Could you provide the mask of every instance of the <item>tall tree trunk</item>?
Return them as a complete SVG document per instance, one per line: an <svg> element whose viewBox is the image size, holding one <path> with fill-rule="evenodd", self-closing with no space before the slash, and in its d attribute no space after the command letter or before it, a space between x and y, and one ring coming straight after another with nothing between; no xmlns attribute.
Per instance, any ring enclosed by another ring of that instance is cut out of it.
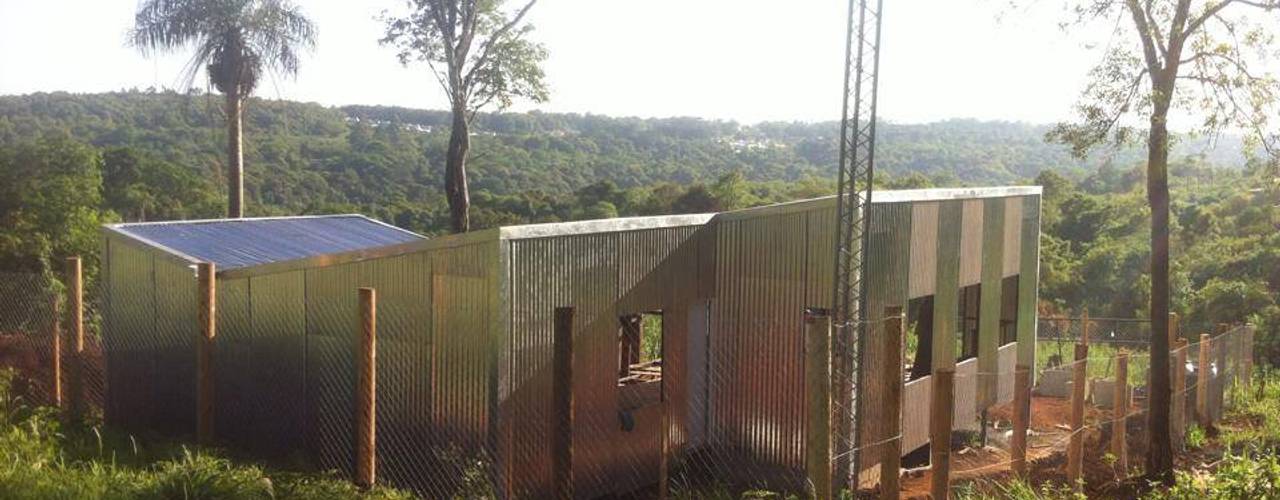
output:
<svg viewBox="0 0 1280 500"><path fill-rule="evenodd" d="M1148 199L1151 210L1151 289L1150 306L1151 332L1150 355L1151 391L1147 425L1150 442L1146 463L1148 479L1169 485L1173 484L1172 448L1169 422L1171 397L1168 330L1169 326L1169 257L1169 228L1170 206L1167 174L1168 152L1168 134L1167 127L1168 97L1173 89L1171 84L1166 86L1156 83L1157 97L1150 123L1147 180Z"/></svg>
<svg viewBox="0 0 1280 500"><path fill-rule="evenodd" d="M452 122L450 139L446 159L445 186L446 194L450 209L452 232L457 233L463 233L469 231L469 194L466 173L466 161L469 150L469 125L466 119L466 111L464 107L454 105L452 113Z"/></svg>
<svg viewBox="0 0 1280 500"><path fill-rule="evenodd" d="M227 152L228 156L228 167L227 172L228 192L227 218L241 218L243 214L243 167L242 122L242 107L243 101L238 93L229 91L226 95L226 109L228 136Z"/></svg>

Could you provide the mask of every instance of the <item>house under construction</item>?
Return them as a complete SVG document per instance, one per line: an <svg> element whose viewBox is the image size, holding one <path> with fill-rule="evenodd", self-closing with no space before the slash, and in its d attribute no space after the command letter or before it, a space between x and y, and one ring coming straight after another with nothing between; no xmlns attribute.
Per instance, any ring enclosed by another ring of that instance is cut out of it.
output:
<svg viewBox="0 0 1280 500"><path fill-rule="evenodd" d="M573 487L579 498L628 493L652 485L658 476L664 431L675 463L766 487L800 488L805 476L804 311L832 305L836 199L823 198L716 214L630 218L506 227L429 239L354 215L111 225L105 228L104 282L108 385L106 416L112 424L190 432L194 417L193 348L198 335L195 263L212 261L217 267L215 436L228 444L278 456L299 456L323 468L352 469L358 315L356 288L373 287L378 294L377 454L381 477L436 497L482 487L504 497L546 497L552 493L553 314L556 307L573 306ZM874 192L867 257L867 329L858 356L856 436L861 436L861 469L875 473L874 443L884 434L876 386L860 379L886 370L881 317L888 306L904 307L909 326L901 436L905 453L928 444L929 373L938 368L956 367L955 426L973 427L983 409L1012 398L1014 363L1034 364L1040 193L1038 186Z"/></svg>

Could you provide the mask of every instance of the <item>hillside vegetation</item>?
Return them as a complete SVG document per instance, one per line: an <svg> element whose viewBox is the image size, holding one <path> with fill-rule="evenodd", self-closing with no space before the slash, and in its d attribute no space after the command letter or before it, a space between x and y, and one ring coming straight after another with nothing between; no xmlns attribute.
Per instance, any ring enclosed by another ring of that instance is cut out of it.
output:
<svg viewBox="0 0 1280 500"><path fill-rule="evenodd" d="M473 227L618 216L717 211L833 193L836 124L742 124L686 118L642 119L543 113L481 115L472 159ZM92 95L48 94L0 97L0 269L44 271L64 255L85 255L92 280L98 243L97 226L103 222L219 217L224 209L220 175L222 134L217 107L204 97L165 93L130 92ZM952 120L928 125L884 125L877 182L889 188L1018 183L1044 185L1041 295L1045 311L1089 309L1095 316L1146 317L1149 234L1141 154L1129 150L1084 163L1071 159L1063 148L1042 142L1042 126ZM440 234L448 221L441 183L445 112L379 107L332 108L284 101L250 101L247 138L249 209L251 215L359 212L426 234ZM1280 360L1280 185L1264 166L1240 163L1240 150L1224 141L1206 155L1185 155L1205 145L1186 140L1171 170L1173 197L1173 309L1183 315L1187 332L1205 331L1217 322L1257 321L1261 354Z"/></svg>
<svg viewBox="0 0 1280 500"><path fill-rule="evenodd" d="M692 118L644 119L533 112L478 116L470 169L479 227L528 220L555 220L573 217L572 209L555 205L568 194L605 181L620 189L650 187L653 201L635 200L633 213L665 212L689 185L710 184L731 173L751 182L800 182L820 192L829 192L837 156L837 122L741 124ZM425 233L439 232L443 227L442 171L448 119L447 112L387 107L351 106L336 108L287 101L253 100L247 104L246 141L248 208L250 215L291 214L307 212L361 211ZM143 163L143 169L172 185L163 189L130 193L132 206L119 215L128 220L218 215L221 197L225 131L216 98L157 91L83 95L60 93L0 97L0 144L9 145L60 136L116 153L118 161L108 165ZM958 120L922 125L882 125L877 159L879 171L894 178L923 177L944 185L1023 183L1047 169L1060 170L1074 177L1103 163L1125 165L1143 158L1137 148L1084 162L1072 159L1064 147L1043 143L1046 127L1012 123ZM1210 153L1210 164L1241 166L1239 145L1226 140L1213 150L1200 140L1176 150L1174 157Z"/></svg>

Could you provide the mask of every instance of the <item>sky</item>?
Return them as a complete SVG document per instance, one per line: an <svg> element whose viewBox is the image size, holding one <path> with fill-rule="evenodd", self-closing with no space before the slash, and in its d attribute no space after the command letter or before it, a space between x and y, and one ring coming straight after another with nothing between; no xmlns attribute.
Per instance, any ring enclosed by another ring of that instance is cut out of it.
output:
<svg viewBox="0 0 1280 500"><path fill-rule="evenodd" d="M847 1L836 0L540 0L529 15L535 37L550 53L544 67L552 94L549 102L514 109L642 117L692 116L743 122L838 120L840 113ZM900 123L920 123L959 118L1047 123L1071 118L1071 108L1099 54L1087 48L1080 36L1059 30L1060 13L1044 5L1011 11L1006 0L887 0L883 26L879 111L881 118ZM0 94L22 94L43 91L97 92L136 88L180 88L187 53L147 59L124 43L138 0L0 0ZM330 104L363 104L443 109L444 96L425 66L400 66L392 49L377 45L384 26L376 18L383 10L403 11L403 0L295 0L319 27L317 50L305 56L297 79L275 79L260 86L259 96Z"/></svg>

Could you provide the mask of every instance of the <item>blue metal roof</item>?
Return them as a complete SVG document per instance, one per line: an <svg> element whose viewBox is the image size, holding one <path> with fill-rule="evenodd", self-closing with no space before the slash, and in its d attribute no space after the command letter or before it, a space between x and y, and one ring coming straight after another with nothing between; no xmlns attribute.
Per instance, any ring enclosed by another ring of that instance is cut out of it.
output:
<svg viewBox="0 0 1280 500"><path fill-rule="evenodd" d="M422 240L420 235L358 215L315 216L237 219L118 224L109 227L156 248L203 262L213 262L220 271L249 267L271 263L374 248Z"/></svg>

